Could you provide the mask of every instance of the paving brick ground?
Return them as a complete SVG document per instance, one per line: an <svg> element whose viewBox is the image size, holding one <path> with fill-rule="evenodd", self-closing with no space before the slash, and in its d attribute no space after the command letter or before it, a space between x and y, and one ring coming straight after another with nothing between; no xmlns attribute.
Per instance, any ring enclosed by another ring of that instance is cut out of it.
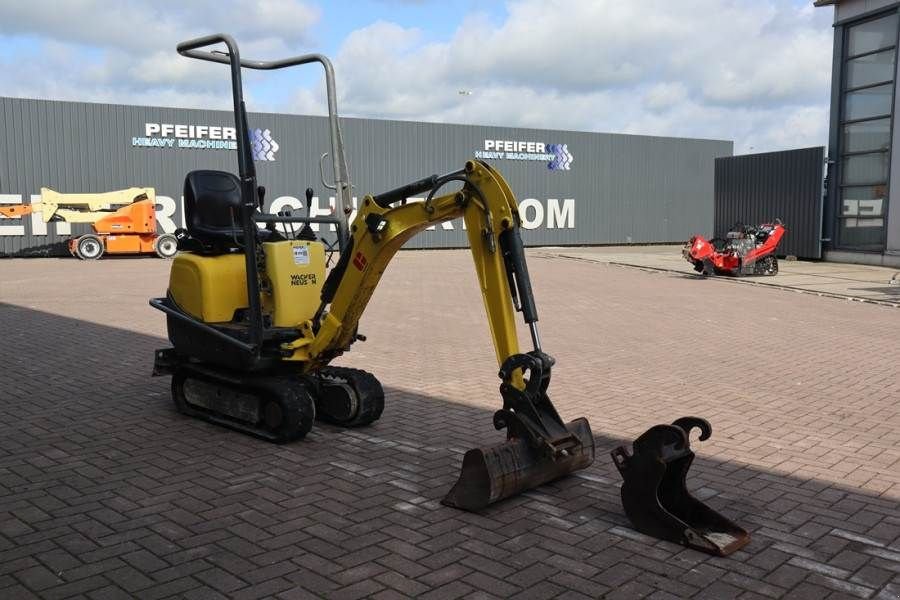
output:
<svg viewBox="0 0 900 600"><path fill-rule="evenodd" d="M145 301L165 289L167 264L156 260L4 260L0 268L0 598L429 598L875 598L896 600L900 592L900 362L898 309L571 260L533 256L531 263L546 350L558 358L550 393L564 417L589 416L598 448L596 463L581 474L500 504L477 516L444 507L437 502L453 482L464 449L500 439L490 420L498 401L496 369L469 257L458 251L402 253L386 275L360 327L369 339L340 361L373 370L385 384L388 404L381 422L352 432L320 424L304 442L278 447L178 415L170 402L167 379L149 378L152 351L164 345L164 320ZM713 422L713 439L700 445L690 485L699 495L752 531L752 544L728 559L715 558L634 533L621 510L609 449L655 424L692 413Z"/></svg>

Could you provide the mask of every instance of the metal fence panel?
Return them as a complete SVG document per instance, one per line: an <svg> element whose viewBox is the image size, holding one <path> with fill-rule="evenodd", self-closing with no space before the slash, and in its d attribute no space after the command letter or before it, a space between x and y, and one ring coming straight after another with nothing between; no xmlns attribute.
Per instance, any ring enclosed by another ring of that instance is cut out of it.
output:
<svg viewBox="0 0 900 600"><path fill-rule="evenodd" d="M824 146L802 149L718 158L715 163L715 235L722 238L736 221L749 225L770 222L778 217L784 222L787 232L779 248L779 254L815 259L821 258L822 218L824 164Z"/></svg>

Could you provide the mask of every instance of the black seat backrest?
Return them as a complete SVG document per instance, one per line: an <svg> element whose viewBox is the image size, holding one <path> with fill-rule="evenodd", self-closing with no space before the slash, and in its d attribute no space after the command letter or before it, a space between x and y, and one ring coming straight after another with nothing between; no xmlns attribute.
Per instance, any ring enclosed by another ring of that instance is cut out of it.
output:
<svg viewBox="0 0 900 600"><path fill-rule="evenodd" d="M186 176L184 186L184 205L186 226L190 237L197 241L207 252L224 252L239 247L236 242L242 241L243 234L240 224L240 213L241 201L240 180L234 175L228 172L211 170L194 170Z"/></svg>

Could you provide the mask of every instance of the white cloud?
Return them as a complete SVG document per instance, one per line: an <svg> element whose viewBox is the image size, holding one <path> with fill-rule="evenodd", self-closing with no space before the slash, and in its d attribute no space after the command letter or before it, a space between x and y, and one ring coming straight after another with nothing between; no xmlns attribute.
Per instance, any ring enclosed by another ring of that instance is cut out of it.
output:
<svg viewBox="0 0 900 600"><path fill-rule="evenodd" d="M122 0L115 2L100 0L30 0L0 3L0 33L7 35L32 35L46 36L56 41L102 47L115 47L130 53L137 53L148 48L170 47L179 41L213 32L224 31L251 38L276 38L288 44L303 43L310 28L320 17L318 9L297 0Z"/></svg>
<svg viewBox="0 0 900 600"><path fill-rule="evenodd" d="M702 0L623 2L616 0L522 0L508 4L509 16L498 28L485 17L471 14L447 42L428 43L418 31L382 21L350 34L336 57L343 111L352 115L429 120L735 139L737 149L791 147L825 143L831 54L830 12L773 1ZM472 95L459 96L459 89L472 90ZM826 115L819 122L812 115Z"/></svg>
<svg viewBox="0 0 900 600"><path fill-rule="evenodd" d="M177 42L219 31L231 32L240 42L243 56L259 57L282 56L299 53L302 45L310 41L309 32L319 18L319 9L298 0L192 0L188 2L169 0L129 0L113 3L96 0L32 0L28 2L0 2L0 35L6 38L7 46L26 45L30 51L0 54L0 91L14 96L124 103L154 104L210 108L228 108L230 104L229 78L223 66L183 58L174 51Z"/></svg>
<svg viewBox="0 0 900 600"><path fill-rule="evenodd" d="M664 110L674 105L684 102L688 97L688 89L686 85L680 82L661 82L651 86L643 97L644 105L650 110L655 112Z"/></svg>
<svg viewBox="0 0 900 600"><path fill-rule="evenodd" d="M779 0L510 0L502 23L478 13L469 14L443 41L431 41L423 31L382 20L347 34L335 58L342 115L732 139L738 151L820 145L826 140L831 52L831 11ZM13 95L228 108L228 82L221 67L177 57L173 45L183 39L217 30L233 32L246 56L275 57L306 51L320 13L311 3L298 0L124 0L116 4L99 0L35 1L0 4L0 36L34 42L35 56L0 59L0 90ZM324 85L307 86L307 80L289 79L292 89L276 95L265 89L255 108L323 113ZM257 78L250 74L247 93L252 99ZM277 103L272 95L289 98Z"/></svg>

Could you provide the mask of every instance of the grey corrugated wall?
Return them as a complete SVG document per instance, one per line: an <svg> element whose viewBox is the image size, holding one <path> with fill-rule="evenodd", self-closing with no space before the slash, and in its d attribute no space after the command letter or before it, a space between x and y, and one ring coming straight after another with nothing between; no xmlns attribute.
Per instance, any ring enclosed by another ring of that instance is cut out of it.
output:
<svg viewBox="0 0 900 600"><path fill-rule="evenodd" d="M803 149L719 158L715 164L715 236L723 237L732 225L739 222L749 225L770 222L776 218L782 219L787 231L779 247L778 254L817 259L821 257L821 248L824 160L824 146Z"/></svg>
<svg viewBox="0 0 900 600"><path fill-rule="evenodd" d="M714 159L732 154L733 142L724 141L345 118L341 120L356 196L380 192L433 173L442 173L457 169L490 139L566 144L574 159L570 170L549 171L546 161L491 160L510 184L519 201L530 199L525 217L535 226L523 234L528 245L566 245L681 241L713 226ZM157 188L157 195L172 198L179 205L173 221L180 227L181 188L185 172L201 167L236 171L236 156L232 151L134 147L132 137L143 137L146 122L233 126L230 112L0 98L0 195L1 202L27 201L44 186L63 192L101 192L133 186ZM319 203L324 206L330 194L319 183L318 156L329 149L325 118L278 114L251 114L251 127L267 128L280 146L274 162L257 162L260 183L267 187L267 207L283 195L301 199L307 186L314 187ZM13 254L66 239L51 222L47 235L35 235L31 216L21 220L0 219L0 253ZM465 246L464 233L456 227L423 232L409 244L413 247ZM568 199L572 217L547 228L551 203L564 207ZM88 226L72 226L72 233L88 232Z"/></svg>

